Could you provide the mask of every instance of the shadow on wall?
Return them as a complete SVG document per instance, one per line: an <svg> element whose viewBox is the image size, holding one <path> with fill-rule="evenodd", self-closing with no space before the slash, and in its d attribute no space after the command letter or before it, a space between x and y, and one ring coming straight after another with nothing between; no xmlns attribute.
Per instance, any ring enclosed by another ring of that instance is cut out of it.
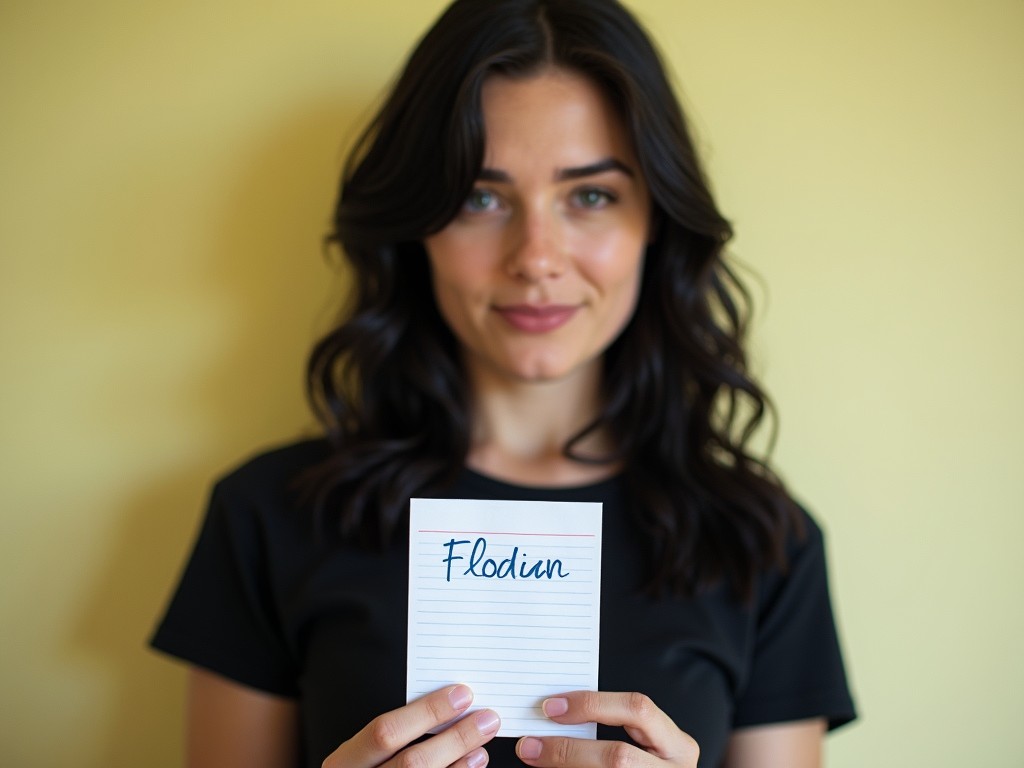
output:
<svg viewBox="0 0 1024 768"><path fill-rule="evenodd" d="M327 225L348 126L360 123L363 108L334 105L309 111L280 128L241 160L245 172L230 183L222 214L212 220L218 234L211 246L201 278L203 297L230 309L224 341L210 356L215 362L208 371L197 370L194 384L168 402L153 398L154 408L172 408L173 414L160 414L165 421L203 425L186 466L173 466L123 505L119 530L110 533L110 554L62 652L98 664L113 694L94 756L77 754L79 766L180 766L184 678L183 669L146 648L146 643L177 579L197 528L213 476L269 442L288 440L312 422L302 398L303 364L315 335L327 327L337 304L330 295L340 290L340 282L324 264L319 243ZM124 438L126 442L144 441L148 446L161 437L141 432ZM194 297L182 295L180 303L185 314ZM147 167L138 168L138 179L150 179Z"/></svg>

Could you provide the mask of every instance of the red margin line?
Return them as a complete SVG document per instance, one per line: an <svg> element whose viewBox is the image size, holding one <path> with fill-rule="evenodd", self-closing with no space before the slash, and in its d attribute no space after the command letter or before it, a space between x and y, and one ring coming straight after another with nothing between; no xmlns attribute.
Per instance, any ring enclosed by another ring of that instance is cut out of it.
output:
<svg viewBox="0 0 1024 768"><path fill-rule="evenodd" d="M579 537L586 537L595 538L596 534L571 534L549 533L500 532L494 531L475 531L453 530L431 530L419 529L418 533L436 533L459 534L488 535L504 535L527 536Z"/></svg>

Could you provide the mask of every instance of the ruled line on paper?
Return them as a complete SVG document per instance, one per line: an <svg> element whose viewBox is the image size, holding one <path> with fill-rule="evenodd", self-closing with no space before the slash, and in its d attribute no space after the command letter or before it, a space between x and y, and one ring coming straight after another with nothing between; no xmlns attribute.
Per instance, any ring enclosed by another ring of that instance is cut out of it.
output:
<svg viewBox="0 0 1024 768"><path fill-rule="evenodd" d="M473 710L493 707L503 719L499 736L557 734L595 739L596 725L562 726L545 718L539 706L546 697L570 690L597 690L598 672L601 545L601 504L585 503L413 499L411 507L409 563L409 631L407 695L410 700L447 685L462 681L474 690Z"/></svg>

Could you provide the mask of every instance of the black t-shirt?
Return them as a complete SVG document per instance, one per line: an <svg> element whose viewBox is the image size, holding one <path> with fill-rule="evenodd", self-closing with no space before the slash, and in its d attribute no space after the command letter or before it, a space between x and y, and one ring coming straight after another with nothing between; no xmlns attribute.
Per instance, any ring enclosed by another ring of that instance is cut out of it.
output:
<svg viewBox="0 0 1024 768"><path fill-rule="evenodd" d="M374 717L405 703L408 567L406 538L401 536L384 552L365 551L349 545L325 546L293 485L297 474L329 455L325 441L307 441L275 450L251 460L216 484L205 521L177 590L151 642L154 647L249 686L298 700L301 714L302 765L315 766ZM790 567L786 573L767 572L759 578L753 604L739 602L725 586L691 598L649 597L638 591L645 573L645 555L620 478L576 488L533 488L510 485L465 469L456 483L438 496L456 498L603 502L603 533L599 683L601 691L643 691L700 745L702 766L718 766L733 728L823 716L833 728L854 718L828 594L824 548L820 529L808 517L806 538L789 543ZM521 766L513 751L515 740L501 737L488 745L492 767ZM598 737L628 740L621 728L599 727Z"/></svg>

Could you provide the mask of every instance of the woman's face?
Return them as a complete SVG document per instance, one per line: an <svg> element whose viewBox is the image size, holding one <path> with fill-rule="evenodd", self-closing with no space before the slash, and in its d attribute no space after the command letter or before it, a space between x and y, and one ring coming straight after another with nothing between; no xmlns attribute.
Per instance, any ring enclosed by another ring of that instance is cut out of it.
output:
<svg viewBox="0 0 1024 768"><path fill-rule="evenodd" d="M627 324L636 305L651 216L650 198L624 125L601 90L584 76L562 69L549 69L529 78L511 79L497 74L485 82L482 92L482 111L486 132L485 156L479 180L458 214L443 230L425 239L438 308L463 347L465 363L476 380L495 377L523 382L552 381L575 375L598 376L600 356Z"/></svg>

